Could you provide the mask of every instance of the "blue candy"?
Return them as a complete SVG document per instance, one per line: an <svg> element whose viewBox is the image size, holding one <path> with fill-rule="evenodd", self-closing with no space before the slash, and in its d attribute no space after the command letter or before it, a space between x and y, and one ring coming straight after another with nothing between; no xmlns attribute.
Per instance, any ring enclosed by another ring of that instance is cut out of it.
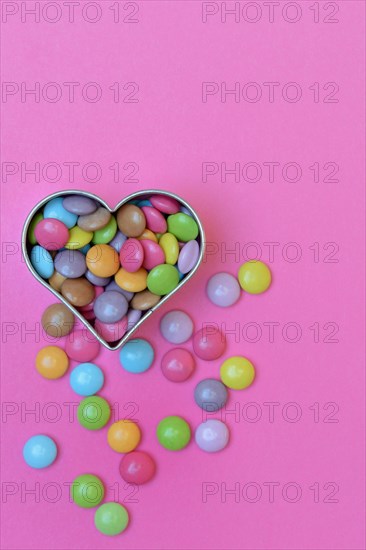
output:
<svg viewBox="0 0 366 550"><path fill-rule="evenodd" d="M137 203L138 207L142 207L147 206L151 207L152 206L152 202L151 204L150 200L142 200Z"/></svg>
<svg viewBox="0 0 366 550"><path fill-rule="evenodd" d="M53 463L57 455L57 448L55 442L50 437L43 435L35 435L30 438L23 447L23 456L26 463L33 468L39 469L47 467Z"/></svg>
<svg viewBox="0 0 366 550"><path fill-rule="evenodd" d="M154 359L154 351L150 343L143 339L134 339L127 342L121 350L120 353L120 361L123 368L130 373L141 373L146 371L151 365Z"/></svg>
<svg viewBox="0 0 366 550"><path fill-rule="evenodd" d="M32 265L38 274L42 277L46 279L50 278L54 271L54 265L52 257L50 253L44 248L38 245L37 245L32 248L30 256L30 260Z"/></svg>
<svg viewBox="0 0 366 550"><path fill-rule="evenodd" d="M63 197L56 197L48 202L45 207L43 214L44 218L52 218L57 219L64 223L68 228L72 228L76 224L78 216L77 215L66 210L63 206Z"/></svg>
<svg viewBox="0 0 366 550"><path fill-rule="evenodd" d="M85 244L87 245L83 245L85 246L79 249L80 251L81 252L86 255L86 254L91 247L91 245L89 244Z"/></svg>
<svg viewBox="0 0 366 550"><path fill-rule="evenodd" d="M73 369L70 375L70 384L73 391L79 395L86 396L90 396L96 394L102 387L104 383L104 376L103 372L99 367L92 363L81 363Z"/></svg>

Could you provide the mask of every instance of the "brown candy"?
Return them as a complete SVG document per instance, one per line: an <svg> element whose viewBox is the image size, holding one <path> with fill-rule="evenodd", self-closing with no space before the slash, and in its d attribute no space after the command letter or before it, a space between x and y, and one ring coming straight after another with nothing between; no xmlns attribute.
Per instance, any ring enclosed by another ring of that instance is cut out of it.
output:
<svg viewBox="0 0 366 550"><path fill-rule="evenodd" d="M66 279L61 288L61 293L70 303L76 307L82 307L87 305L91 303L95 296L95 292L94 287L88 280L83 277L72 279Z"/></svg>
<svg viewBox="0 0 366 550"><path fill-rule="evenodd" d="M62 303L57 303L48 307L44 312L41 319L42 326L45 332L49 335L56 338L65 336L70 333L73 327L74 323L74 316L70 310Z"/></svg>
<svg viewBox="0 0 366 550"><path fill-rule="evenodd" d="M130 302L130 306L134 309L142 311L145 311L153 307L160 301L161 297L157 295L152 293L148 290L144 290L144 291L136 293Z"/></svg>
<svg viewBox="0 0 366 550"><path fill-rule="evenodd" d="M125 204L118 210L117 215L117 224L121 232L128 237L136 237L140 236L143 232L146 226L146 221L145 216L143 212L140 208L135 205L131 204Z"/></svg>
<svg viewBox="0 0 366 550"><path fill-rule="evenodd" d="M50 286L56 290L56 291L60 292L62 284L66 279L66 277L65 277L56 271L55 270L53 274L50 278L48 282L49 282Z"/></svg>
<svg viewBox="0 0 366 550"><path fill-rule="evenodd" d="M77 225L82 229L86 231L96 231L106 226L111 218L111 213L107 209L103 207L99 207L96 211L91 214L86 215L78 217Z"/></svg>

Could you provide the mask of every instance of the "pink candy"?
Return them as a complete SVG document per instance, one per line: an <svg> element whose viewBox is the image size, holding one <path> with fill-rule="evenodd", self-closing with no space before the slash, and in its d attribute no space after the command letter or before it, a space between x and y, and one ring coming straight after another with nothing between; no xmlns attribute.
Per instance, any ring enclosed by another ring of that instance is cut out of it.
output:
<svg viewBox="0 0 366 550"><path fill-rule="evenodd" d="M153 195L150 199L151 204L157 209L162 212L166 214L174 214L179 212L180 208L178 202L173 198L162 195Z"/></svg>
<svg viewBox="0 0 366 550"><path fill-rule="evenodd" d="M156 266L165 263L165 255L163 250L159 244L149 239L142 239L140 242L143 248L144 256L143 267L148 270L152 269Z"/></svg>
<svg viewBox="0 0 366 550"><path fill-rule="evenodd" d="M156 233L165 233L167 230L167 224L166 220L162 214L156 208L145 206L141 208L144 213L146 220L147 228Z"/></svg>
<svg viewBox="0 0 366 550"><path fill-rule="evenodd" d="M58 250L64 247L69 239L69 233L68 229L65 224L60 221L56 219L50 218L45 218L37 223L34 232L35 237L40 246L44 247L47 250Z"/></svg>
<svg viewBox="0 0 366 550"><path fill-rule="evenodd" d="M98 354L100 350L100 344L96 338L86 329L81 330L75 330L68 335L66 340L65 349L66 354L72 359L79 362L83 362L92 361Z"/></svg>
<svg viewBox="0 0 366 550"><path fill-rule="evenodd" d="M124 269L129 272L136 272L141 267L144 260L144 251L143 247L141 243L138 239L134 238L128 238L124 243L121 248L120 253L120 258L121 264Z"/></svg>
<svg viewBox="0 0 366 550"><path fill-rule="evenodd" d="M104 338L106 342L113 342L122 338L127 330L128 322L127 315L119 321L115 323L104 323L97 319L96 318L95 324L95 328L99 335Z"/></svg>

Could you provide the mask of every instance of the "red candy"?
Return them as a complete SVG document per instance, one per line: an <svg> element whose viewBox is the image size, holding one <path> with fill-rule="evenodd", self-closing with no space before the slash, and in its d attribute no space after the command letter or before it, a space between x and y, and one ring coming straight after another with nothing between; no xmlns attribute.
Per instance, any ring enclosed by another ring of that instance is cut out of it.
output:
<svg viewBox="0 0 366 550"><path fill-rule="evenodd" d="M65 351L69 358L79 362L83 362L92 361L98 354L100 350L100 343L86 328L82 330L75 330L67 336L65 347Z"/></svg>
<svg viewBox="0 0 366 550"><path fill-rule="evenodd" d="M39 244L47 250L58 250L64 247L69 239L69 233L68 229L65 224L60 221L56 219L50 218L46 218L38 222L34 230L34 234L36 239Z"/></svg>
<svg viewBox="0 0 366 550"><path fill-rule="evenodd" d="M156 467L153 458L145 452L141 451L134 451L126 454L122 459L120 465L120 476L128 483L133 483L138 485L143 484L151 480L155 473Z"/></svg>
<svg viewBox="0 0 366 550"><path fill-rule="evenodd" d="M120 261L123 268L127 271L132 273L138 271L143 264L144 256L144 251L141 243L142 242L135 238L128 238L124 243L121 248L120 253Z"/></svg>
<svg viewBox="0 0 366 550"><path fill-rule="evenodd" d="M193 349L197 356L204 360L213 360L219 358L224 352L226 348L226 337L214 326L207 325L204 329L199 330L193 337Z"/></svg>

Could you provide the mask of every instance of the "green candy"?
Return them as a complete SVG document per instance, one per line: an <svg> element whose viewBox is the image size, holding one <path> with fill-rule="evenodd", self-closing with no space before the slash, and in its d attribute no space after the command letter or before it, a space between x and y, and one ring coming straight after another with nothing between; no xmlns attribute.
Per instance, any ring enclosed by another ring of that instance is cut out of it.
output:
<svg viewBox="0 0 366 550"><path fill-rule="evenodd" d="M75 504L83 508L92 508L98 506L104 497L104 486L101 480L96 476L89 474L85 474L77 477L73 482L70 488L71 497Z"/></svg>
<svg viewBox="0 0 366 550"><path fill-rule="evenodd" d="M129 520L129 516L125 507L118 503L113 502L109 502L101 505L95 513L94 521L97 529L103 534L113 536L122 533L127 527Z"/></svg>
<svg viewBox="0 0 366 550"><path fill-rule="evenodd" d="M167 218L168 232L172 233L179 241L186 242L193 240L198 236L199 230L198 226L195 220L190 216L182 212L168 216Z"/></svg>
<svg viewBox="0 0 366 550"><path fill-rule="evenodd" d="M36 225L43 219L43 215L42 212L38 212L32 219L29 225L27 237L28 236L29 243L33 245L37 244L37 241L34 232Z"/></svg>
<svg viewBox="0 0 366 550"><path fill-rule="evenodd" d="M117 230L117 223L115 217L112 215L107 225L100 229L94 232L93 239L93 244L107 244L113 239L116 234Z"/></svg>
<svg viewBox="0 0 366 550"><path fill-rule="evenodd" d="M161 296L165 295L169 293L176 288L179 282L179 273L177 269L173 266L168 264L160 264L153 268L149 273L147 279L147 286L150 291L154 294Z"/></svg>
<svg viewBox="0 0 366 550"><path fill-rule="evenodd" d="M91 396L82 400L79 405L77 411L77 417L80 424L87 429L92 430L98 430L105 426L109 420L111 412L108 402L104 399L98 396Z"/></svg>
<svg viewBox="0 0 366 550"><path fill-rule="evenodd" d="M180 450L187 446L191 437L191 432L189 424L182 418L178 416L169 416L160 421L157 428L157 437L160 444L166 449L174 451Z"/></svg>

